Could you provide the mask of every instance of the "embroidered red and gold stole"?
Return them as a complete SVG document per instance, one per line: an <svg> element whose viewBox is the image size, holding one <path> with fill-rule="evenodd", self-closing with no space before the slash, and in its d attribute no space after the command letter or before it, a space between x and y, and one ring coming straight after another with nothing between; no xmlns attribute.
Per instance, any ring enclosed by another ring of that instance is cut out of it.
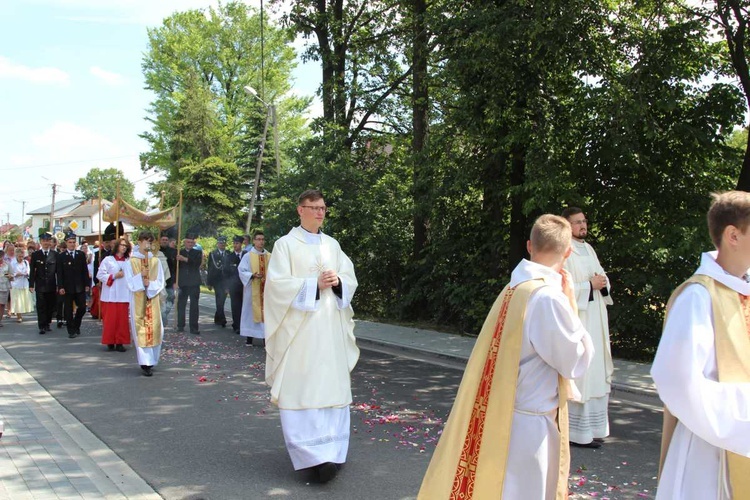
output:
<svg viewBox="0 0 750 500"><path fill-rule="evenodd" d="M422 483L418 498L424 500L462 500L492 498L500 498L503 490L513 416L524 319L527 302L533 291L544 284L544 280L530 280L514 288L506 287L495 302L485 322L471 355L447 423ZM567 498L567 480L569 469L569 452L567 436L567 381L561 378L558 384L561 396L558 420L561 436L561 454L557 498Z"/></svg>
<svg viewBox="0 0 750 500"><path fill-rule="evenodd" d="M162 343L162 336L160 303L158 297L149 300L145 290L142 291L134 292L134 311L133 311L136 334L139 347L153 347ZM145 258L141 259L137 258L131 258L130 262L134 276L139 276L144 268L148 273L150 282L158 280L158 259L154 257L150 259Z"/></svg>

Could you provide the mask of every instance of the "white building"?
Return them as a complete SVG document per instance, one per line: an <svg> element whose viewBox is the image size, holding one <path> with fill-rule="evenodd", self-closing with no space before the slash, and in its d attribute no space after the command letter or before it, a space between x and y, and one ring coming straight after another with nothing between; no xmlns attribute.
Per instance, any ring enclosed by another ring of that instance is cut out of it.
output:
<svg viewBox="0 0 750 500"><path fill-rule="evenodd" d="M100 232L102 233L109 223L101 219L99 199L88 200L72 199L68 200L55 201L55 207L53 229L57 226L61 227L61 232L65 233L71 230L71 224L75 221L78 228L72 231L79 237L79 241L85 240L91 244L98 240ZM49 227L50 211L50 205L27 212L31 219L31 228L30 232L34 239L38 239L38 235ZM133 227L128 224L124 224L125 234L133 233ZM101 205L104 209L112 203L107 200L103 199Z"/></svg>

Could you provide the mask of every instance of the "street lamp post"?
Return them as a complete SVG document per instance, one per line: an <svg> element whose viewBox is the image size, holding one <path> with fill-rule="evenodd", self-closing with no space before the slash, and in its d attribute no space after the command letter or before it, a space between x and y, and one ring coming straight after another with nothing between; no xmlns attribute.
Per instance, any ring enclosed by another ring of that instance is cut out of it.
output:
<svg viewBox="0 0 750 500"><path fill-rule="evenodd" d="M266 117L256 166L254 186L249 205L249 209L246 226L246 233L249 234L251 229L254 206L258 191L264 150L268 131L269 121L273 120L274 135L275 151L277 174L280 173L280 161L278 149L278 135L276 123L276 109L275 105L270 105L263 100L251 86L244 86L244 92L255 97L263 104L266 109Z"/></svg>

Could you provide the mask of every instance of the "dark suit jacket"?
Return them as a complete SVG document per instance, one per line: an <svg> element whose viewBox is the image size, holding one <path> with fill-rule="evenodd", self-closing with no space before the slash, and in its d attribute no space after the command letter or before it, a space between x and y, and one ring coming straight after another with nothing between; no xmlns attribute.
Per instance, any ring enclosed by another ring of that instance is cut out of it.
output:
<svg viewBox="0 0 750 500"><path fill-rule="evenodd" d="M161 252L163 253L167 260L167 264L170 272L170 278L164 282L167 288L172 288L176 275L176 268L177 260L176 262L177 250L169 247L163 248L160 247Z"/></svg>
<svg viewBox="0 0 750 500"><path fill-rule="evenodd" d="M108 256L112 255L111 251L101 248L100 247L99 251L94 254L94 271L93 269L94 274L93 278L95 284L100 282L96 277L98 273L98 270L100 266L102 261Z"/></svg>
<svg viewBox="0 0 750 500"><path fill-rule="evenodd" d="M203 255L201 251L194 248L189 251L182 249L179 254L188 258L188 262L178 262L179 269L178 286L182 287L191 286L200 286L201 284L200 267L202 263L202 259Z"/></svg>
<svg viewBox="0 0 750 500"><path fill-rule="evenodd" d="M224 257L218 249L211 252L208 257L207 269L208 273L207 278L207 286L215 286L224 281L223 270L224 258L228 253L226 249L224 252Z"/></svg>
<svg viewBox="0 0 750 500"><path fill-rule="evenodd" d="M43 250L38 250L32 253L30 263L30 286L40 292L57 292L56 280L57 264L59 258L59 254L50 248L46 258Z"/></svg>
<svg viewBox="0 0 750 500"><path fill-rule="evenodd" d="M240 257L237 256L234 251L232 251L225 255L223 269L223 274L226 288L229 290L236 289L242 289L243 287L242 283L239 277L238 266L242 257L246 252L242 250Z"/></svg>
<svg viewBox="0 0 750 500"><path fill-rule="evenodd" d="M66 293L80 293L85 292L85 288L90 285L90 281L85 254L80 251L75 251L75 260L68 251L58 255L57 274L57 290L64 289Z"/></svg>

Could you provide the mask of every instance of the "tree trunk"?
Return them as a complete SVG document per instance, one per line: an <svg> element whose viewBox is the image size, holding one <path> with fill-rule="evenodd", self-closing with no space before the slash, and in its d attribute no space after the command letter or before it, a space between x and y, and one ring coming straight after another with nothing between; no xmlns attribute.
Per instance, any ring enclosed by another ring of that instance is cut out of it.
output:
<svg viewBox="0 0 750 500"><path fill-rule="evenodd" d="M428 135L428 125L429 97L427 80L428 72L428 60L427 37L425 22L426 6L426 0L414 0L413 7L414 20L413 31L413 73L412 120L413 124L412 137L414 214L413 218L414 240L412 259L418 262L427 244L427 224L429 205L429 181L430 177L429 164L425 148Z"/></svg>

